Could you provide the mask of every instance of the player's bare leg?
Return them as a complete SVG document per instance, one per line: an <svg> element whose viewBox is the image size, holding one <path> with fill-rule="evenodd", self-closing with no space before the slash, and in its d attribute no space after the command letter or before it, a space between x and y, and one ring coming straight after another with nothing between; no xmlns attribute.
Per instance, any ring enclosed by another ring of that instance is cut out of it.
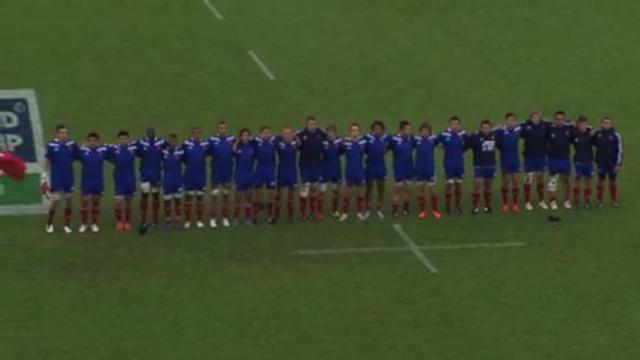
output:
<svg viewBox="0 0 640 360"><path fill-rule="evenodd" d="M472 214L475 215L480 213L479 203L481 194L480 195L482 188L483 190L484 183L484 179L480 178L474 178L473 190L471 198L472 200Z"/></svg>
<svg viewBox="0 0 640 360"><path fill-rule="evenodd" d="M114 199L114 213L116 224L116 230L120 231L124 231L125 229L123 214L124 206L124 197L120 196L116 196Z"/></svg>
<svg viewBox="0 0 640 360"><path fill-rule="evenodd" d="M432 214L434 218L439 219L443 216L442 215L439 210L438 203L438 199L439 201L437 190L435 186L435 183L428 183L427 186L428 186L428 190L431 201L431 208Z"/></svg>
<svg viewBox="0 0 640 360"><path fill-rule="evenodd" d="M235 191L234 194L234 205L232 219L232 224L236 227L239 223L239 217L241 209L244 207L244 191Z"/></svg>
<svg viewBox="0 0 640 360"><path fill-rule="evenodd" d="M569 176L567 175L560 175L560 180L563 193L564 197L563 204L565 209L572 209L572 205L570 199L570 192L571 190Z"/></svg>
<svg viewBox="0 0 640 360"><path fill-rule="evenodd" d="M503 213L509 213L511 209L510 210L509 201L509 192L510 186L512 182L512 174L503 174L502 178L501 187L501 192L502 204L501 208Z"/></svg>
<svg viewBox="0 0 640 360"><path fill-rule="evenodd" d="M184 222L183 227L186 229L190 228L191 224L191 213L192 209L193 195L191 191L190 191L185 194L184 205L183 203L184 215Z"/></svg>
<svg viewBox="0 0 640 360"><path fill-rule="evenodd" d="M520 175L519 173L515 173L510 175L511 181L511 187L512 203L511 208L512 212L517 213L521 212L520 211L519 200L520 186L519 181L520 183Z"/></svg>
<svg viewBox="0 0 640 360"><path fill-rule="evenodd" d="M131 196L127 196L125 197L124 198L124 230L128 230L127 231L132 229L131 221L132 217L132 207L133 199Z"/></svg>
<svg viewBox="0 0 640 360"><path fill-rule="evenodd" d="M493 181L489 178L485 178L483 182L483 187L484 193L483 191L484 199L484 207L483 211L487 213L491 213L493 211L492 208L492 185Z"/></svg>
<svg viewBox="0 0 640 360"><path fill-rule="evenodd" d="M535 173L536 181L536 186L539 203L538 203L540 208L546 211L549 207L545 201L545 194L544 173L542 172L537 172ZM557 179L556 181L556 189L557 187Z"/></svg>

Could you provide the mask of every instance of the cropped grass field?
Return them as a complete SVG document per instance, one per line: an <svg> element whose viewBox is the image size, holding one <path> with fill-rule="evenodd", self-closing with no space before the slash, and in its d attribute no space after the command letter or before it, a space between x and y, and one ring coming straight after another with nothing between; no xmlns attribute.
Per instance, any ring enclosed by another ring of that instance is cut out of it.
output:
<svg viewBox="0 0 640 360"><path fill-rule="evenodd" d="M637 233L639 164L633 152L640 134L637 123L640 75L639 2L467 0L243 0L211 0L216 12L200 0L19 0L0 0L0 89L32 88L37 91L47 135L59 121L68 124L76 140L92 129L110 141L120 127L142 136L145 126L154 125L162 135L175 131L185 138L191 125L200 125L212 133L216 121L228 120L234 132L245 126L301 126L305 115L314 114L324 125L381 119L393 125L400 117L445 128L448 115L462 116L466 130L474 130L483 117L499 121L507 110L523 116L535 108L547 114L562 108L572 117L585 113L595 124L602 115L611 115L625 140L626 159L621 175L621 209L560 211L561 222L550 224L544 211L511 215L453 216L420 222L416 219L282 224L275 226L180 232L153 231L144 237L112 231L110 181L103 213L103 232L98 235L45 236L42 216L0 217L0 357L4 359L575 359L637 359L640 355L640 280ZM405 247L396 251L301 255L300 250ZM394 227L395 223L424 253L439 272L431 273L414 254ZM509 242L525 246L473 248L473 244ZM270 80L248 53L252 50L276 80Z"/></svg>

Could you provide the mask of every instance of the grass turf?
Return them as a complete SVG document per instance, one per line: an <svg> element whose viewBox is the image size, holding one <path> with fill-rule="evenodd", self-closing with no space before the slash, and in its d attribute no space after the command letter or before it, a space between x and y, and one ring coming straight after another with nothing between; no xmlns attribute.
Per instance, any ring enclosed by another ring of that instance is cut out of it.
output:
<svg viewBox="0 0 640 360"><path fill-rule="evenodd" d="M428 252L441 274L430 275L410 252L308 257L290 255L297 249L402 245L390 222L295 224L223 231L153 232L145 237L113 233L109 198L105 199L104 232L97 236L44 236L41 217L0 217L1 275L0 349L4 358L305 358L478 358L637 358L640 315L634 220L640 194L629 182L639 175L634 157L628 157L621 177L622 208L561 213L563 221L549 225L542 211L514 216L447 217L441 221L398 220L419 244L456 244L485 242L526 241L524 248ZM428 119L439 129L451 113L461 115L468 130L484 117L498 121L507 110L523 115L538 107L547 114L561 107L573 116L584 112L594 121L605 113L613 116L629 150L635 147L636 85L640 79L637 16L640 4L628 0L611 4L575 1L416 1L341 0L214 1L226 20L217 21L200 1L139 0L134 2L25 0L0 2L1 33L0 88L36 88L48 135L59 120L68 123L76 139L93 129L108 139L122 126L139 135L151 123L163 134L175 130L185 137L191 125L201 125L212 132L216 120L227 119L235 132L242 126L299 124L308 113L345 128L350 121ZM279 79L269 82L246 54L253 49Z"/></svg>

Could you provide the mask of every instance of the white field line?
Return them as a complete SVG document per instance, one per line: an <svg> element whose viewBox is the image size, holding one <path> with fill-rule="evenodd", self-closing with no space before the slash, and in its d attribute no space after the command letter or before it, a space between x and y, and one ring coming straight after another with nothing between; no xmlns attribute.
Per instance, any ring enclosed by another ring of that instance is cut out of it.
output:
<svg viewBox="0 0 640 360"><path fill-rule="evenodd" d="M262 71L269 80L277 80L277 79L264 63L261 60L253 50L248 50L248 54L257 65Z"/></svg>
<svg viewBox="0 0 640 360"><path fill-rule="evenodd" d="M293 255L322 255L345 254L370 253L387 252L404 252L412 250L405 246L382 246L380 247L339 248L313 249L305 249L292 252ZM507 242L505 243L481 243L459 244L450 244L423 246L418 246L419 250L430 251L457 250L480 249L499 248L522 247L527 245L523 242Z"/></svg>
<svg viewBox="0 0 640 360"><path fill-rule="evenodd" d="M215 7L211 2L210 0L203 0L204 5L207 7L218 20L223 20L224 18L222 15Z"/></svg>
<svg viewBox="0 0 640 360"><path fill-rule="evenodd" d="M394 230L398 233L402 240L406 243L409 248L414 254L419 261L432 273L438 273L438 269L434 266L424 253L419 247L404 230L401 225L397 224L393 225Z"/></svg>

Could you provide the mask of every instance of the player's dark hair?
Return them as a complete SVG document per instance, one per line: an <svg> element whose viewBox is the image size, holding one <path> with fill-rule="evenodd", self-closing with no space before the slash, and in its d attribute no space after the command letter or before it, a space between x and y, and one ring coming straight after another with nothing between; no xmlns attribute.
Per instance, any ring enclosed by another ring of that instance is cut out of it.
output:
<svg viewBox="0 0 640 360"><path fill-rule="evenodd" d="M227 122L223 120L222 120L218 122L218 126L223 125L227 125Z"/></svg>
<svg viewBox="0 0 640 360"><path fill-rule="evenodd" d="M260 133L266 130L270 130L270 127L265 125L264 125L260 127L259 131Z"/></svg>
<svg viewBox="0 0 640 360"><path fill-rule="evenodd" d="M174 133L170 133L168 136L169 139L177 139L178 137L178 135Z"/></svg>
<svg viewBox="0 0 640 360"><path fill-rule="evenodd" d="M350 123L349 128L350 129L354 127L356 127L360 128L360 127L359 123L355 122L351 122L353 123Z"/></svg>
<svg viewBox="0 0 640 360"><path fill-rule="evenodd" d="M373 131L375 127L379 127L384 131L386 128L385 124L381 121L377 120L371 124L371 131Z"/></svg>
<svg viewBox="0 0 640 360"><path fill-rule="evenodd" d="M602 121L608 120L610 121L612 120L610 116L603 116L601 120Z"/></svg>
<svg viewBox="0 0 640 360"><path fill-rule="evenodd" d="M488 125L491 126L491 121L487 119L483 120L482 120L480 124L480 126Z"/></svg>
<svg viewBox="0 0 640 360"><path fill-rule="evenodd" d="M565 111L559 110L554 113L554 117L559 116L566 116L566 115Z"/></svg>
<svg viewBox="0 0 640 360"><path fill-rule="evenodd" d="M248 133L249 137L251 135L251 131L247 128L242 128L239 132L239 137L241 137L246 133Z"/></svg>
<svg viewBox="0 0 640 360"><path fill-rule="evenodd" d="M126 130L120 130L117 132L117 136L118 138L123 137L129 137L130 135L128 131Z"/></svg>
<svg viewBox="0 0 640 360"><path fill-rule="evenodd" d="M337 127L334 125L329 125L325 128L326 132L330 132L337 133Z"/></svg>
<svg viewBox="0 0 640 360"><path fill-rule="evenodd" d="M191 132L197 131L201 130L201 127L197 126L195 126L191 128Z"/></svg>
<svg viewBox="0 0 640 360"><path fill-rule="evenodd" d="M96 132L90 132L88 133L86 138L89 139L94 138L98 140L100 139L100 137L98 133Z"/></svg>
<svg viewBox="0 0 640 360"><path fill-rule="evenodd" d="M577 118L576 123L587 123L588 121L587 117L583 115L581 115Z"/></svg>
<svg viewBox="0 0 640 360"><path fill-rule="evenodd" d="M307 121L305 122L314 121L317 119L313 116L307 116L305 120Z"/></svg>
<svg viewBox="0 0 640 360"><path fill-rule="evenodd" d="M459 117L454 115L455 116L451 116L448 121L450 123L454 121L461 122L460 118Z"/></svg>
<svg viewBox="0 0 640 360"><path fill-rule="evenodd" d="M505 115L505 119L507 119L511 117L516 117L516 114L513 112L507 112Z"/></svg>
<svg viewBox="0 0 640 360"><path fill-rule="evenodd" d="M399 124L398 128L401 130L410 125L410 122L406 120L402 120L398 122L400 123Z"/></svg>
<svg viewBox="0 0 640 360"><path fill-rule="evenodd" d="M419 128L420 133L421 132L426 129L430 134L432 133L432 129L431 125L427 122L422 122Z"/></svg>
<svg viewBox="0 0 640 360"><path fill-rule="evenodd" d="M65 124L60 124L56 125L55 129L56 133L67 128Z"/></svg>

